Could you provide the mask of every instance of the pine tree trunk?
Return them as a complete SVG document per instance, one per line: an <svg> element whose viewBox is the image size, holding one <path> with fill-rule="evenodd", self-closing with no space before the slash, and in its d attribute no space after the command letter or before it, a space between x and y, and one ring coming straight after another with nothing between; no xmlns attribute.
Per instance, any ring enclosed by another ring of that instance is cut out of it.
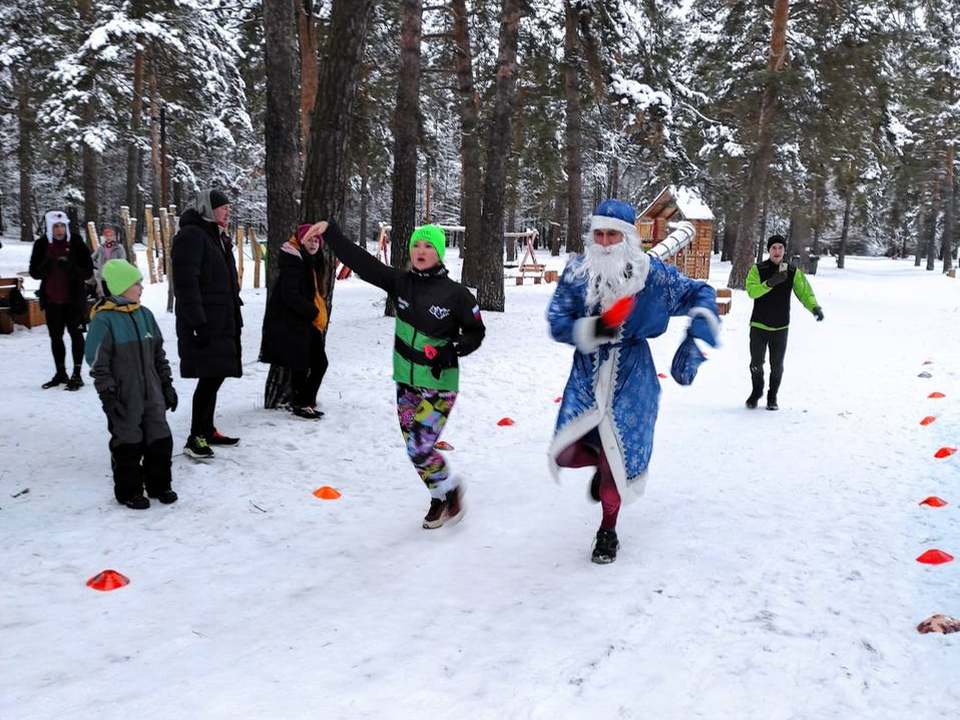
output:
<svg viewBox="0 0 960 720"><path fill-rule="evenodd" d="M850 183L845 186L844 209L842 229L837 258L837 269L843 269L845 265L846 245L848 238L853 196L853 184Z"/></svg>
<svg viewBox="0 0 960 720"><path fill-rule="evenodd" d="M928 220L929 227L927 228L928 236L926 252L926 270L931 271L935 269L936 249L937 221L940 211L940 183L933 182L930 213Z"/></svg>
<svg viewBox="0 0 960 720"><path fill-rule="evenodd" d="M360 179L361 183L360 192L359 225L359 232L357 240L358 244L362 247L366 246L368 227L368 211L370 191L369 190L369 172L370 168L369 157L369 152L365 152L360 165Z"/></svg>
<svg viewBox="0 0 960 720"><path fill-rule="evenodd" d="M267 199L268 258L277 259L283 244L296 229L299 213L298 200L301 182L301 166L300 143L302 128L301 117L293 111L300 98L299 76L300 62L297 45L297 26L296 9L290 0L263 0L263 17L266 84L266 104L264 121L265 139L265 174ZM279 275L278 262L267 262L267 283L268 293Z"/></svg>
<svg viewBox="0 0 960 720"><path fill-rule="evenodd" d="M144 51L139 47L134 54L133 79L133 96L131 112L130 133L127 149L127 165L126 169L127 187L126 203L133 217L138 217L138 209L140 204L141 154L137 140L141 130L143 105L144 81ZM136 238L126 236L126 228L122 228L128 258L133 256L133 248Z"/></svg>
<svg viewBox="0 0 960 720"><path fill-rule="evenodd" d="M506 172L512 141L511 127L516 81L516 62L521 11L521 0L502 0L495 96L490 139L488 146L481 225L481 247L480 274L477 291L480 308L495 311L503 311L505 302L503 271L502 234Z"/></svg>
<svg viewBox="0 0 960 720"><path fill-rule="evenodd" d="M507 232L514 232L521 231L517 226L517 207L519 200L518 188L520 169L520 152L512 152L509 167L507 186L508 190L508 211ZM525 137L525 125L522 111L518 111L513 131L512 147L518 149L524 147ZM506 254L506 259L511 262L516 260L517 250L517 238L505 238ZM525 90L521 89L518 94L516 106L521 109L524 104Z"/></svg>
<svg viewBox="0 0 960 720"><path fill-rule="evenodd" d="M300 147L303 157L308 152L312 115L318 91L318 48L317 23L314 14L314 0L294 0L297 25L298 48L299 52L300 104Z"/></svg>
<svg viewBox="0 0 960 720"><path fill-rule="evenodd" d="M946 169L943 194L944 210L944 228L941 246L943 258L943 272L945 273L952 268L953 240L955 219L954 192L954 147L951 143L947 148L946 159Z"/></svg>
<svg viewBox="0 0 960 720"><path fill-rule="evenodd" d="M762 261L765 250L765 244L764 239L766 235L766 231L768 215L768 198L766 193L764 193L759 235L759 241L756 245L756 256L758 265Z"/></svg>
<svg viewBox="0 0 960 720"><path fill-rule="evenodd" d="M394 119L394 164L392 186L391 229L391 265L396 268L405 268L409 259L409 239L415 228L416 221L419 88L421 61L420 47L422 20L422 0L401 0L400 66L398 79L397 104ZM388 298L387 305L388 314L392 314L392 305Z"/></svg>
<svg viewBox="0 0 960 720"><path fill-rule="evenodd" d="M160 206L161 185L162 173L160 157L159 126L159 94L157 85L156 70L152 60L149 78L151 105L150 117L151 121L151 202L155 212Z"/></svg>
<svg viewBox="0 0 960 720"><path fill-rule="evenodd" d="M20 73L17 77L17 91L18 105L17 116L19 137L17 155L19 174L19 209L20 237L21 241L30 241L34 239L34 222L31 204L33 196L32 178L33 164L33 155L31 142L34 126L30 111L30 98L27 77Z"/></svg>
<svg viewBox="0 0 960 720"><path fill-rule="evenodd" d="M571 0L565 0L564 5L565 26L563 78L566 111L565 144L564 152L566 165L567 179L567 251L571 253L583 253L582 222L581 120L579 82L579 60L577 50L579 44L577 11Z"/></svg>
<svg viewBox="0 0 960 720"><path fill-rule="evenodd" d="M813 196L813 200L812 204L814 216L812 225L813 235L812 254L816 257L820 256L821 211L822 191L819 179L814 180Z"/></svg>
<svg viewBox="0 0 960 720"><path fill-rule="evenodd" d="M99 169L99 151L84 140L82 144L84 211L84 229L90 221L96 223L99 218L99 200L98 193ZM79 89L88 95L81 108L82 123L84 130L89 131L97 124L97 109L94 96L95 86L95 67L87 67L85 76L79 85ZM94 21L93 6L91 0L78 0L77 5L79 15L88 32L92 28Z"/></svg>
<svg viewBox="0 0 960 720"><path fill-rule="evenodd" d="M348 178L350 141L354 119L354 106L359 90L363 68L362 57L374 4L374 0L333 0L330 34L319 69L317 104L324 112L312 114L309 143L304 169L300 220L304 222L313 222L323 219L340 219L345 205ZM331 251L324 246L324 274L322 291L329 310L332 314L335 259Z"/></svg>
<svg viewBox="0 0 960 720"><path fill-rule="evenodd" d="M558 257L560 253L561 243L561 226L563 214L563 200L559 197L555 197L553 204L553 220L550 224L550 244L551 256Z"/></svg>
<svg viewBox="0 0 960 720"><path fill-rule="evenodd" d="M609 189L608 196L610 198L619 198L619 163L618 158L614 157L611 164Z"/></svg>
<svg viewBox="0 0 960 720"><path fill-rule="evenodd" d="M478 129L479 104L480 100L474 83L472 54L467 13L465 0L451 0L450 5L454 20L453 26L455 46L454 63L459 98L457 108L461 123L461 154L463 198L461 212L461 221L465 228L461 252L463 258L462 273L462 283L475 288L479 274L482 190L482 177Z"/></svg>
<svg viewBox="0 0 960 720"><path fill-rule="evenodd" d="M924 240L925 236L924 231L926 223L926 217L923 206L924 202L924 196L922 190L920 196L919 206L917 214L917 223L915 236L916 240L914 267L920 267L923 250L926 244Z"/></svg>
<svg viewBox="0 0 960 720"><path fill-rule="evenodd" d="M768 66L769 75L764 92L759 120L757 148L751 161L749 175L745 190L746 201L741 215L736 248L728 284L732 288L743 289L747 274L753 263L758 210L758 200L766 190L769 168L773 153L773 136L777 111L780 80L778 76L786 60L786 29L789 11L789 0L775 0Z"/></svg>

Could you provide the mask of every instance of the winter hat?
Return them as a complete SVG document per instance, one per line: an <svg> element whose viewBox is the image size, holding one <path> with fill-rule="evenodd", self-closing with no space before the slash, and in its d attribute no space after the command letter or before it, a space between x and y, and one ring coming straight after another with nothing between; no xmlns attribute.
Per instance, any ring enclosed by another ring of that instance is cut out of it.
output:
<svg viewBox="0 0 960 720"><path fill-rule="evenodd" d="M214 189L200 191L197 196L196 208L203 219L209 222L215 222L213 215L213 210L230 203L223 192Z"/></svg>
<svg viewBox="0 0 960 720"><path fill-rule="evenodd" d="M211 209L216 209L224 205L229 204L229 201L225 194L218 190L215 189L210 191L210 201Z"/></svg>
<svg viewBox="0 0 960 720"><path fill-rule="evenodd" d="M125 260L113 259L106 262L103 267L102 276L106 283L111 294L117 296L121 295L136 283L142 280L142 273L134 266Z"/></svg>
<svg viewBox="0 0 960 720"><path fill-rule="evenodd" d="M639 247L640 241L636 226L636 216L634 208L621 200L609 199L600 203L592 216L587 241L592 244L593 231L602 229L620 231L624 236L625 240Z"/></svg>
<svg viewBox="0 0 960 720"><path fill-rule="evenodd" d="M780 244L786 247L786 240L782 235L776 234L770 236L767 241L766 246L767 250L769 251L773 244Z"/></svg>
<svg viewBox="0 0 960 720"><path fill-rule="evenodd" d="M318 234L320 222L315 224L303 224L299 225L296 234L297 240L302 248L304 241ZM322 234L320 237L321 247L323 246Z"/></svg>
<svg viewBox="0 0 960 720"><path fill-rule="evenodd" d="M49 241L53 241L53 226L58 223L66 225L65 241L69 242L71 238L70 229L70 223L68 215L61 211L51 211L46 213L45 217L46 223L46 236Z"/></svg>
<svg viewBox="0 0 960 720"><path fill-rule="evenodd" d="M446 245L445 234L442 228L435 225L427 224L416 229L410 236L409 247L411 250L416 241L426 241L431 243L436 250L439 260L442 261L444 257Z"/></svg>

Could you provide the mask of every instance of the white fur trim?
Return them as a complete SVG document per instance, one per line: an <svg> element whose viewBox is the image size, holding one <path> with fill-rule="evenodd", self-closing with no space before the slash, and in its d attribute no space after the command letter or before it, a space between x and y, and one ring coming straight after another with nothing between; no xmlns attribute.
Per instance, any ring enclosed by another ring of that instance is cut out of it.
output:
<svg viewBox="0 0 960 720"><path fill-rule="evenodd" d="M713 332L716 344L713 347L720 347L720 321L716 314L705 308L699 306L691 308L689 315L692 319L698 317L704 317L708 322Z"/></svg>
<svg viewBox="0 0 960 720"><path fill-rule="evenodd" d="M604 216L592 215L589 230L589 242L592 242L593 231L600 229L614 230L622 233L627 240L639 245L639 235L635 226L625 221L615 218Z"/></svg>
<svg viewBox="0 0 960 720"><path fill-rule="evenodd" d="M53 225L59 223L66 225L66 240L68 243L71 239L69 216L61 211L49 211L45 215L47 238L51 243L54 239L53 234Z"/></svg>
<svg viewBox="0 0 960 720"><path fill-rule="evenodd" d="M581 352L587 354L592 353L604 343L610 341L610 339L602 338L596 336L594 330L597 316L590 316L576 320L573 329L573 336L576 347Z"/></svg>

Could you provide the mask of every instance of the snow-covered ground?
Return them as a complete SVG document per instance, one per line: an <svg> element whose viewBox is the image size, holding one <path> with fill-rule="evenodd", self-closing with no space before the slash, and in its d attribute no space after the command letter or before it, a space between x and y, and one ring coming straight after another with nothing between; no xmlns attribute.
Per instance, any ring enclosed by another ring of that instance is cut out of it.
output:
<svg viewBox="0 0 960 720"><path fill-rule="evenodd" d="M914 559L930 547L958 554L958 455L938 461L935 450L957 444L960 413L959 281L914 268L911 261L852 258L843 272L826 258L812 283L827 317L820 325L795 302L779 413L747 410L749 300L736 291L722 342L689 389L665 379L648 493L620 515L621 553L611 567L588 562L600 510L584 498L589 471L566 471L559 487L549 478L545 454L573 350L548 339L544 314L553 285L507 287L507 313L485 313L489 335L481 350L463 362L462 392L444 437L456 449L447 456L468 481L468 515L459 526L433 531L419 529L429 498L406 459L396 421L390 367L392 321L382 316L383 294L355 279L338 283L328 344L330 369L320 394L326 417L317 424L261 407L266 368L256 362L266 292L245 287L244 378L224 383L217 425L244 441L205 466L178 454L189 428L189 401L195 381L176 380L182 408L169 417L175 437L174 483L180 502L133 512L113 502L105 422L90 384L77 393L39 389L53 371L44 327L0 337L0 549L0 719L7 720L97 718L332 718L708 718L956 718L960 636L919 635L914 626L932 613L960 614L960 562L926 567ZM144 293L166 336L168 356L177 367L174 317L164 312L166 287L156 284ZM0 252L0 277L26 268L30 247L10 240ZM130 576L131 585L109 593L94 592L84 581L107 567ZM677 319L652 350L665 373L687 321ZM311 491L326 484L343 492L337 501L318 500ZM930 494L952 503L938 510L917 505ZM715 261L712 281L723 286L730 267Z"/></svg>

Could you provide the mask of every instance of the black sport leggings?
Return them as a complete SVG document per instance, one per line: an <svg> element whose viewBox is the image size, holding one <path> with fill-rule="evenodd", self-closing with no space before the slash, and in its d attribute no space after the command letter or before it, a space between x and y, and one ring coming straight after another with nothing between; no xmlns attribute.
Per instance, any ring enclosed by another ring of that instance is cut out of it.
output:
<svg viewBox="0 0 960 720"><path fill-rule="evenodd" d="M51 348L57 371L65 370L65 357L66 353L63 335L65 328L69 334L71 339L71 349L74 366L80 366L84 355L85 343L82 328L82 317L79 311L71 305L53 304L47 304L44 309L51 343Z"/></svg>
<svg viewBox="0 0 960 720"><path fill-rule="evenodd" d="M769 391L771 395L776 396L782 379L784 358L787 346L788 330L769 331L754 327L750 328L750 350L751 358L750 367L753 385L753 393L757 398L762 394L764 383L764 364L767 346L770 350L770 380Z"/></svg>
<svg viewBox="0 0 960 720"><path fill-rule="evenodd" d="M295 370L291 371L292 401L294 405L303 406L316 406L316 399L318 390L328 367L328 361L325 351L325 334L319 331L311 330L310 367L305 370Z"/></svg>
<svg viewBox="0 0 960 720"><path fill-rule="evenodd" d="M193 397L192 406L193 412L191 430L191 436L202 436L209 439L215 430L214 419L218 391L224 381L225 377L199 378Z"/></svg>

